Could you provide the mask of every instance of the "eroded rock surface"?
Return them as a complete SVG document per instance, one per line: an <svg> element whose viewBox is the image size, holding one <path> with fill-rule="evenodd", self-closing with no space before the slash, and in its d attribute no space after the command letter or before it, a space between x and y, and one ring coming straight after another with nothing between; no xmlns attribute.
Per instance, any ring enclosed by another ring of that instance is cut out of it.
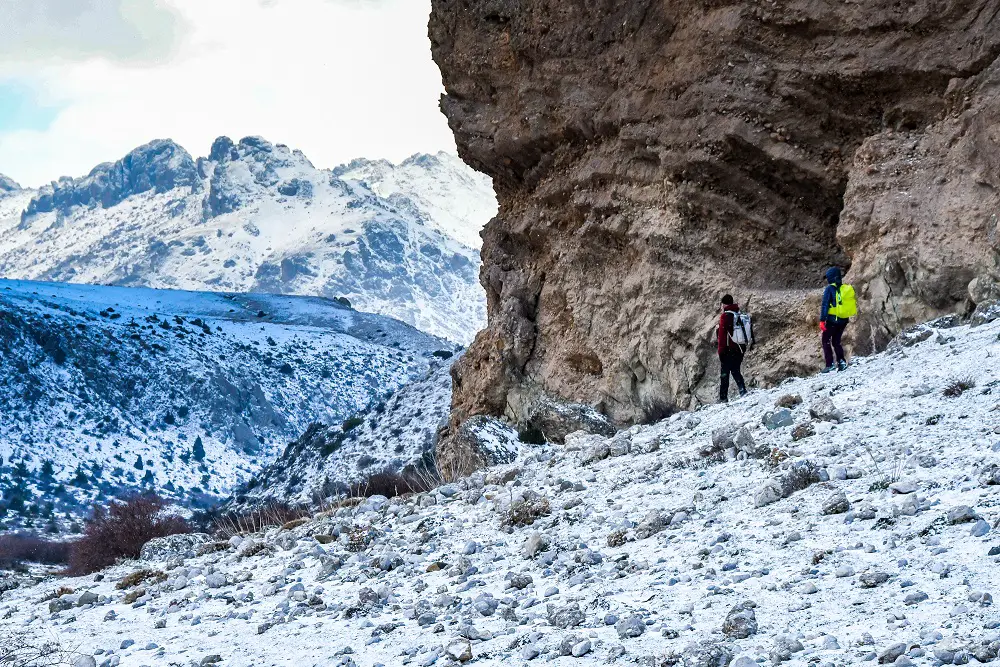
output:
<svg viewBox="0 0 1000 667"><path fill-rule="evenodd" d="M510 394L532 388L593 406L622 425L710 399L717 371L712 335L719 296L728 290L754 312L759 348L747 361L748 375L762 383L815 368L818 354L815 326L824 269L832 263L851 268L847 279L859 286L865 318L852 330L856 346L881 345L903 327L936 314L964 308L993 290L999 249L996 225L998 110L996 57L1000 51L1000 3L984 0L893 4L884 0L702 3L690 1L434 0L429 35L447 90L442 102L463 159L494 178L502 208L484 232L482 281L488 294L489 325L457 366L453 424L477 413L504 414Z"/></svg>

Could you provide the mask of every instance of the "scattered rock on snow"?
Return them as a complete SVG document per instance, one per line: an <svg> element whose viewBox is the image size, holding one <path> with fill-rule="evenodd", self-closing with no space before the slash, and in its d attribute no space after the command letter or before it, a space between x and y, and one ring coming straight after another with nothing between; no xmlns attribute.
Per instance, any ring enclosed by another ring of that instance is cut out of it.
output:
<svg viewBox="0 0 1000 667"><path fill-rule="evenodd" d="M618 636L623 639L628 638L633 638L638 637L645 633L646 629L646 625L641 616L637 615L633 615L625 619L618 621L615 626Z"/></svg>
<svg viewBox="0 0 1000 667"><path fill-rule="evenodd" d="M516 460L518 449L518 439L517 432L504 422L498 419L483 415L476 415L465 421L459 428L455 436L455 443L460 450L478 458L481 464L477 467L508 464Z"/></svg>
<svg viewBox="0 0 1000 667"><path fill-rule="evenodd" d="M887 582L890 577L887 573L880 571L869 571L861 574L858 580L860 587L868 589L874 588Z"/></svg>
<svg viewBox="0 0 1000 667"><path fill-rule="evenodd" d="M583 431L609 437L615 434L617 430L611 421L604 415L586 405L561 401L542 394L536 394L527 398L523 404L524 421L526 426L543 434L548 441L562 444L568 434L578 431Z"/></svg>
<svg viewBox="0 0 1000 667"><path fill-rule="evenodd" d="M572 603L561 607L557 607L553 605L548 605L547 614L548 622L553 626L563 630L582 625L585 619L585 615L577 603Z"/></svg>
<svg viewBox="0 0 1000 667"><path fill-rule="evenodd" d="M915 493L919 488L916 482L906 480L891 483L888 488L893 494L905 495Z"/></svg>
<svg viewBox="0 0 1000 667"><path fill-rule="evenodd" d="M683 650L682 663L685 667L723 667L730 664L733 655L732 651L727 645L709 641L704 641L690 644Z"/></svg>
<svg viewBox="0 0 1000 667"><path fill-rule="evenodd" d="M770 659L773 664L778 664L790 660L793 654L803 651L805 646L796 638L790 635L782 634L775 637L774 646L769 655Z"/></svg>
<svg viewBox="0 0 1000 667"><path fill-rule="evenodd" d="M843 492L837 492L826 501L822 507L822 514L827 515L833 515L847 513L850 509L850 503Z"/></svg>
<svg viewBox="0 0 1000 667"><path fill-rule="evenodd" d="M535 531L526 540L522 548L522 552L525 558L532 559L547 547L548 541L542 533Z"/></svg>
<svg viewBox="0 0 1000 667"><path fill-rule="evenodd" d="M726 636L737 639L745 639L757 633L758 629L757 621L754 609L757 605L751 601L744 601L736 605L730 610L725 619L722 626L722 631Z"/></svg>
<svg viewBox="0 0 1000 667"><path fill-rule="evenodd" d="M794 417L792 411L786 407L783 407L778 409L766 412L762 419L762 422L768 430L774 430L785 427L792 426L794 422Z"/></svg>
<svg viewBox="0 0 1000 667"><path fill-rule="evenodd" d="M156 538L148 542L142 547L140 555L141 560L162 562L179 558L183 559L192 558L198 556L198 547L210 541L210 536L203 533L188 533Z"/></svg>
<svg viewBox="0 0 1000 667"><path fill-rule="evenodd" d="M843 421L843 413L837 408L832 399L827 397L819 400L812 404L809 409L810 416L814 419L821 421L827 421L839 423Z"/></svg>
<svg viewBox="0 0 1000 667"><path fill-rule="evenodd" d="M948 523L953 525L975 521L978 517L975 511L970 507L966 505L961 505L948 510L946 517Z"/></svg>
<svg viewBox="0 0 1000 667"><path fill-rule="evenodd" d="M905 643L896 643L886 648L878 654L878 662L881 664L887 664L895 662L897 658L903 655L906 651L907 647Z"/></svg>

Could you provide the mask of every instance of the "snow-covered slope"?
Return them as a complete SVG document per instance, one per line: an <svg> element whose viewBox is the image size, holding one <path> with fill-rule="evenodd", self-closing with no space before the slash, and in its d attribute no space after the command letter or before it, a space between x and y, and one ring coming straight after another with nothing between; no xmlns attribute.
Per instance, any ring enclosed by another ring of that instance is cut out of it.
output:
<svg viewBox="0 0 1000 667"><path fill-rule="evenodd" d="M36 506L53 501L59 509L84 503L95 493L142 487L188 502L203 494L220 496L259 470L313 422L340 422L407 382L426 373L436 352L446 355L450 345L395 320L354 310L324 298L187 292L0 280L0 455L7 467L0 470L5 506L10 504L11 490L19 485L13 470L28 471L22 493ZM60 484L77 487L67 495ZM47 461L53 466L48 474L42 474Z"/></svg>
<svg viewBox="0 0 1000 667"><path fill-rule="evenodd" d="M380 197L391 198L401 196L411 201L425 216L431 224L447 235L472 248L479 248L481 244L480 232L483 224L497 214L498 209L492 183L488 177L472 170L457 156L440 152L434 155L414 155L397 166L386 160L375 161L359 159L333 170L342 178L365 181Z"/></svg>
<svg viewBox="0 0 1000 667"><path fill-rule="evenodd" d="M446 423L450 406L452 382L449 371L453 359L438 360L425 376L406 385L348 424L315 424L298 439L287 447L280 457L263 470L245 487L237 490L235 500L227 505L227 511L243 511L271 503L287 503L305 505L333 496L376 473L385 472L401 473L405 470L433 468L433 456L438 432Z"/></svg>
<svg viewBox="0 0 1000 667"><path fill-rule="evenodd" d="M359 163L352 171L316 169L301 152L251 136L235 143L223 136L214 142L209 157L195 160L175 142L159 140L139 148L116 163L99 165L86 178L66 178L37 190L0 191L0 273L1 277L164 288L317 295L348 298L357 309L391 316L435 334L466 344L485 321L485 305L478 279L478 231L496 209L489 182L448 156L415 156L398 167L385 163L377 171ZM452 236L477 240L475 247L464 245Z"/></svg>
<svg viewBox="0 0 1000 667"><path fill-rule="evenodd" d="M2 594L0 610L9 628L126 665L209 664L216 658L233 667L281 665L453 665L471 659L476 665L681 665L689 667L976 664L995 661L1000 644L1000 622L994 601L1000 592L1000 438L997 415L1000 386L1000 321L972 329L946 322L904 338L909 345L878 357L860 360L845 373L790 380L784 386L604 438L573 436L566 446L524 446L519 460L413 497L344 504L291 529L275 528L212 547L209 555L189 556L161 546L146 562L121 564L104 572L104 580L51 578ZM135 589L116 590L115 582L140 567L160 569L167 579ZM53 614L42 596L62 586L73 588L54 605L68 609ZM792 407L770 417L777 401Z"/></svg>

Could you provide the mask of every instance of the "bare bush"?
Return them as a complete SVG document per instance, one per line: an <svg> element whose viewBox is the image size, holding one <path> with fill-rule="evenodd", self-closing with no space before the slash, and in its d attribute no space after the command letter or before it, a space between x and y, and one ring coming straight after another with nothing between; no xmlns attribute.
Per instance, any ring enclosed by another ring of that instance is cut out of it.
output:
<svg viewBox="0 0 1000 667"><path fill-rule="evenodd" d="M11 535L0 535L0 569L12 569L22 562L30 562L53 565L63 565L68 564L71 544L67 542L52 541L29 534L13 534Z"/></svg>
<svg viewBox="0 0 1000 667"><path fill-rule="evenodd" d="M143 546L150 540L175 534L192 532L184 518L174 515L164 515L165 502L155 495L131 496L123 501L114 501L106 508L96 507L91 518L86 523L83 537L72 544L69 561L69 573L76 575L88 574L109 566L123 558L138 558Z"/></svg>
<svg viewBox="0 0 1000 667"><path fill-rule="evenodd" d="M421 470L405 471L401 473L390 470L385 470L373 474L352 486L349 493L350 497L368 497L379 495L391 498L416 493L426 492L440 485L441 481L435 471Z"/></svg>
<svg viewBox="0 0 1000 667"><path fill-rule="evenodd" d="M72 664L73 659L79 655L76 651L64 647L58 637L54 636L46 640L42 639L21 631L16 631L10 628L4 628L0 633L0 667L54 667Z"/></svg>
<svg viewBox="0 0 1000 667"><path fill-rule="evenodd" d="M950 379L943 389L942 394L947 397L958 397L968 390L975 388L976 384L975 379L969 376L957 377Z"/></svg>
<svg viewBox="0 0 1000 667"><path fill-rule="evenodd" d="M307 508L294 506L284 503L273 503L242 512L232 512L218 517L212 522L211 531L218 538L227 539L236 535L242 535L260 532L269 527L280 527L311 516L311 512Z"/></svg>

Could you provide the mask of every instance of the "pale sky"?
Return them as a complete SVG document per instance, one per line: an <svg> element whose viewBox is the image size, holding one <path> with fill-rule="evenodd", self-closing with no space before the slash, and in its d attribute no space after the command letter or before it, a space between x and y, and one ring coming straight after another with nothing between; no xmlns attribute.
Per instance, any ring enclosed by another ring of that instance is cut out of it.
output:
<svg viewBox="0 0 1000 667"><path fill-rule="evenodd" d="M221 134L237 139L252 134L302 150L317 167L332 167L356 157L402 159L416 152L455 151L452 136L437 104L442 90L440 73L431 58L427 29L430 0L0 0L0 172L27 186L37 186L63 175L81 176L100 162L117 160L133 148L156 138L173 138L196 157L207 155L212 141Z"/></svg>

